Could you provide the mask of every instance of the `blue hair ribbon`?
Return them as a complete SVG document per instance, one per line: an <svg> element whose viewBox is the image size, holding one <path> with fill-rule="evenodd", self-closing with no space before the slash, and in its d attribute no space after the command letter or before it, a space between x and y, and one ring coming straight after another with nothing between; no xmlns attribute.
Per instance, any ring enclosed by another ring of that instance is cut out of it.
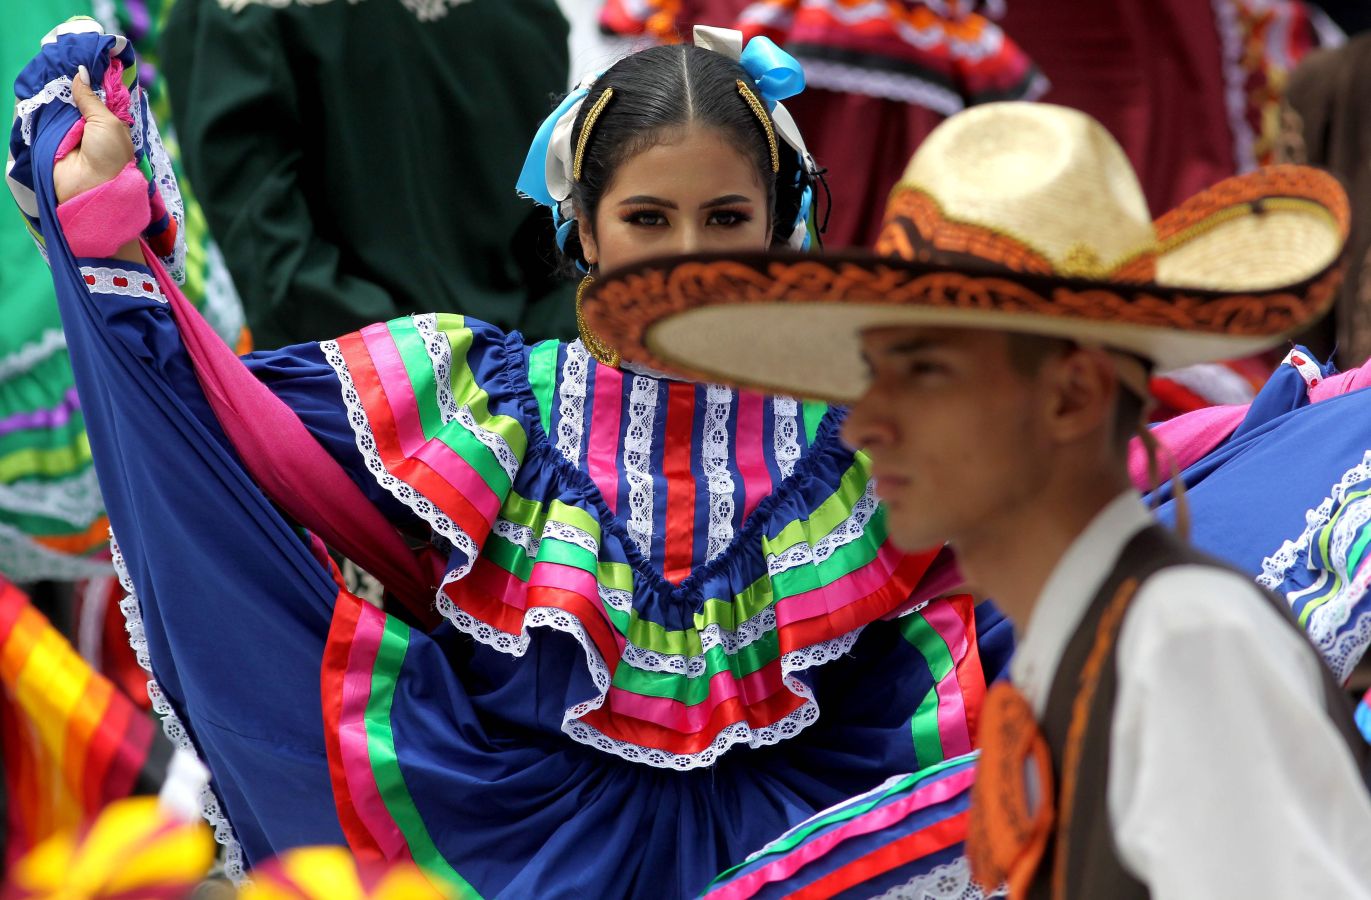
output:
<svg viewBox="0 0 1371 900"><path fill-rule="evenodd" d="M804 90L806 85L804 72L798 61L769 38L758 36L749 41L740 53L738 61L756 83L762 100L767 104L768 110L773 110L777 102L796 96Z"/></svg>

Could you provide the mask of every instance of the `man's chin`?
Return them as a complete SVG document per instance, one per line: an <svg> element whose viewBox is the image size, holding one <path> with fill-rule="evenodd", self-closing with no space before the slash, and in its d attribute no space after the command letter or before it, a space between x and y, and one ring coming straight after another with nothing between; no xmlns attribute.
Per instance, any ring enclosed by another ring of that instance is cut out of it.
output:
<svg viewBox="0 0 1371 900"><path fill-rule="evenodd" d="M923 521L912 523L902 523L897 516L891 515L888 521L889 535L891 540L900 551L907 553L926 550L932 547L940 546L945 543L945 531L935 527L934 523Z"/></svg>

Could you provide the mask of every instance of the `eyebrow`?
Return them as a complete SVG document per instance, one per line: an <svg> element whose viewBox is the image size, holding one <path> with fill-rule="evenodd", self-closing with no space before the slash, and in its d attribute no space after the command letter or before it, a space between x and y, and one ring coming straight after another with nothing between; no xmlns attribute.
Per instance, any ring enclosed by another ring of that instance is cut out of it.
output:
<svg viewBox="0 0 1371 900"><path fill-rule="evenodd" d="M722 196L706 202L700 205L700 209L709 209L739 203L751 202L750 198L739 194L731 194Z"/></svg>
<svg viewBox="0 0 1371 900"><path fill-rule="evenodd" d="M620 201L619 206L631 206L652 205L674 210L679 208L677 204L671 201L649 195L634 195ZM711 209L738 203L752 202L747 196L739 194L732 194L719 197L700 204L700 209Z"/></svg>
<svg viewBox="0 0 1371 900"><path fill-rule="evenodd" d="M653 205L675 210L679 207L673 202L652 196L648 195L636 195L623 199L618 206L645 205Z"/></svg>

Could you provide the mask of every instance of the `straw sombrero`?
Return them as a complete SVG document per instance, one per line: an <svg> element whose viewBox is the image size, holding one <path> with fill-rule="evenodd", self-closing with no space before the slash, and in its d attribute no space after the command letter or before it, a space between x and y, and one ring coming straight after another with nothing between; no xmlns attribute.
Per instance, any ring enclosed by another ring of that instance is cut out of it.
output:
<svg viewBox="0 0 1371 900"><path fill-rule="evenodd" d="M1339 257L1347 236L1349 215L1345 193L1330 175L1302 166L1275 166L1225 180L1153 222L1134 171L1120 147L1099 123L1079 111L1045 104L998 103L972 108L945 121L921 144L889 202L877 253L700 255L639 263L601 277L585 296L586 323L629 361L650 369L781 393L848 403L862 393L867 379L858 350L862 330L891 325L974 327L1064 337L1125 351L1165 369L1251 354L1307 327L1328 308L1340 277Z"/></svg>

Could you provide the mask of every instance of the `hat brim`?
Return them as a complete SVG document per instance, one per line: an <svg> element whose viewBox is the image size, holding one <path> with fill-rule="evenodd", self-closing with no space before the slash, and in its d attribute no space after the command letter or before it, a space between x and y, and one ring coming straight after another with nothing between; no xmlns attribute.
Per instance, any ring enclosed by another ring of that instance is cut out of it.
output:
<svg viewBox="0 0 1371 900"><path fill-rule="evenodd" d="M618 349L625 361L661 372L769 392L848 404L865 391L866 375L860 354L860 334L872 328L907 326L987 329L1073 339L1136 354L1163 370L1248 355L1274 345L1311 325L1331 304L1341 275L1337 261L1303 282L1259 291L1234 292L1074 279L1006 272L1003 268L963 261L954 266L901 260L869 253L827 254L761 253L746 255L707 254L648 261L600 277L585 295L584 313L590 328Z"/></svg>

